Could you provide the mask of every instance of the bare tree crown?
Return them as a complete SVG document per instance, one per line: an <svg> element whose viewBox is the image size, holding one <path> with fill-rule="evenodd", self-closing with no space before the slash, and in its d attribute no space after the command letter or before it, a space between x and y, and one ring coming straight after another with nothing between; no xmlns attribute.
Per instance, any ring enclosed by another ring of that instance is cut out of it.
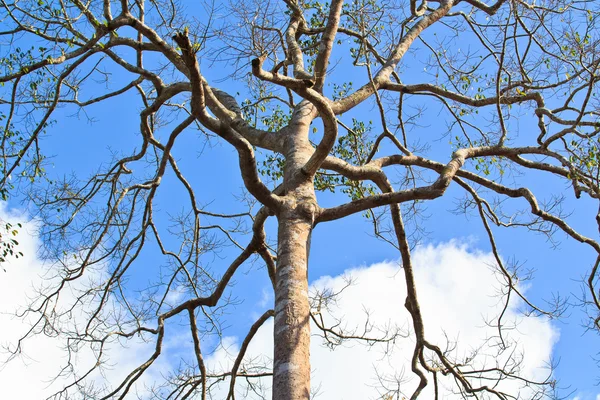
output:
<svg viewBox="0 0 600 400"><path fill-rule="evenodd" d="M577 231L559 205L562 197L600 199L599 165L600 104L598 94L600 47L598 3L584 0L407 0L255 1L191 3L172 1L1 0L0 56L1 196L26 199L40 221L46 259L53 263L54 285L41 291L24 313L37 321L22 341L38 333L65 336L70 353L91 345L99 362L88 371L73 372L73 382L54 397L67 398L80 390L92 398L126 398L149 367L160 357L168 321L186 321L196 363L176 371L153 389L155 398L209 398L216 382L228 381L228 399L236 396L236 377L258 383L271 376L273 399L308 399L311 392L309 347L312 327L333 347L344 341L393 342L401 333L391 328L381 336L345 331L323 311L335 294L323 293L309 299L307 279L311 232L318 225L360 213L371 221L375 235L397 247L408 292L404 306L411 315L414 352L409 368L416 382L407 396L415 400L427 386L446 378L463 397L484 398L552 397L556 385L551 375L539 382L520 375L518 362L487 368L454 358L444 343L431 343L424 325L410 252L419 238L419 214L430 201L447 196L449 186L463 194L458 210L479 216L503 279L502 302L520 297L529 313L556 317L565 309L561 300L544 309L523 295L518 282L526 276L503 260L493 233L498 229L528 229L551 237L558 230L598 254L587 276L585 304L592 329L600 329L599 289L600 242ZM120 97L137 100L139 133L132 148L104 161L91 176L56 177L44 170L51 161L44 150L46 131L62 136L58 114L85 114L99 103L118 104ZM241 266L251 260L263 264L273 286L274 308L263 313L250 329L230 372L206 370L203 337L220 332L219 315L230 302L228 287ZM178 165L174 152L183 135L197 135L208 146L219 142L235 151L248 211L234 213L202 205L211 200ZM106 390L87 385L86 377L103 364L106 345L140 335L156 344L148 359ZM243 356L255 333L269 318L274 318L275 345L272 363L250 363ZM167 178L186 194L184 211L167 221L154 204ZM162 269L143 290L129 288L128 276L142 268L146 251L152 253ZM526 183L531 173L548 180L553 201L542 203ZM500 314L492 322L499 332L493 341L499 354L509 348ZM238 255L216 261L211 255L224 245L236 247ZM527 391L507 394L498 381L518 380ZM71 326L63 321L79 310L86 310L84 326ZM324 208L319 201L321 192L335 193L338 205ZM69 305L62 302L63 292L75 287L77 296ZM277 219L277 233L264 230L267 218ZM175 301L168 300L174 289L184 294ZM401 396L391 388L387 396ZM13 251L2 235L3 246Z"/></svg>

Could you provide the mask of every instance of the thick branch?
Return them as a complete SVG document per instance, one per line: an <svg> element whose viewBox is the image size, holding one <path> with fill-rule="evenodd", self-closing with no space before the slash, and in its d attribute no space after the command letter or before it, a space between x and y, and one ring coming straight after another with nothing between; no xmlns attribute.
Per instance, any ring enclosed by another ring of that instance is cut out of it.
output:
<svg viewBox="0 0 600 400"><path fill-rule="evenodd" d="M462 167L466 158L470 157L469 149L463 149L455 152L451 161L445 166L437 180L432 185L402 191L371 196L359 199L343 205L332 208L322 210L316 222L322 222L339 219L352 214L380 206L409 201L414 200L430 200L442 196L459 169Z"/></svg>
<svg viewBox="0 0 600 400"><path fill-rule="evenodd" d="M388 58L384 66L377 72L372 81L364 85L355 92L348 96L335 102L332 106L333 111L337 115L341 114L353 108L368 98L385 83L389 83L389 78L392 73L417 37L427 28L439 20L449 12L453 4L453 0L442 0L439 7L430 14L426 15L415 24L401 39Z"/></svg>
<svg viewBox="0 0 600 400"><path fill-rule="evenodd" d="M330 6L330 11L324 33L323 33L319 47L319 52L315 61L314 75L315 77L315 85L314 89L319 92L322 92L324 83L326 76L329 60L333 47L334 40L336 35L340 20L340 16L342 8L343 0L333 0Z"/></svg>
<svg viewBox="0 0 600 400"><path fill-rule="evenodd" d="M278 209L282 199L272 193L261 181L257 170L255 157L253 148L248 141L236 132L233 128L222 121L215 119L206 112L203 80L200 74L197 60L188 37L184 33L179 33L173 37L182 50L182 58L187 66L189 71L192 94L192 114L206 127L220 136L235 147L238 152L240 169L244 183L249 192L265 205L274 210Z"/></svg>

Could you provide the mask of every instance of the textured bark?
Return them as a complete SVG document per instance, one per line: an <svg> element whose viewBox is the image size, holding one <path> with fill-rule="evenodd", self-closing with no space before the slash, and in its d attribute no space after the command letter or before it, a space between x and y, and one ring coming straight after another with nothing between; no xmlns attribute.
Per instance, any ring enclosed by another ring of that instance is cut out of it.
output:
<svg viewBox="0 0 600 400"><path fill-rule="evenodd" d="M311 121L315 116L314 107L307 102L298 106L285 142L286 164L284 171L284 185L285 195L283 203L278 213L278 251L275 296L273 399L308 399L310 395L310 313L308 297L308 257L310 236L318 210L312 177L305 174L302 169L315 150L308 141L308 131Z"/></svg>
<svg viewBox="0 0 600 400"><path fill-rule="evenodd" d="M312 224L295 210L281 217L279 223L279 241L276 283L274 333L275 340L274 359L273 399L308 399L310 394L310 335L307 269L308 265L308 243Z"/></svg>

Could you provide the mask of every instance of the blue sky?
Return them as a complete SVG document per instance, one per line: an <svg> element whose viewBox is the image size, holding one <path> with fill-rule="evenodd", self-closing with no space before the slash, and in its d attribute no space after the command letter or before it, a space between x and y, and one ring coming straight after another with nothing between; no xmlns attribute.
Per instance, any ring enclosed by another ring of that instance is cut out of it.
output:
<svg viewBox="0 0 600 400"><path fill-rule="evenodd" d="M444 333L451 338L460 339L459 352L467 352L490 334L490 328L482 328L481 315L497 312L501 304L488 293L498 282L489 269L493 256L461 241L453 241L420 247L414 254L415 265L419 267L417 277L422 293L421 301L430 338L444 342ZM329 289L338 290L346 284L344 277L352 276L356 283L347 289L334 309L335 315L344 317L345 324L362 328L367 310L375 326L384 326L392 321L402 328L402 336L408 324L407 314L400 305L405 297L402 275L394 259L376 263L339 262L327 269L331 272L312 281L311 291ZM369 347L357 344L342 345L333 351L321 345L321 339L314 337L312 349L314 387L320 387L321 398L373 398L381 388L376 379L374 369L387 376L404 373L405 380L411 377L403 370L412 350L410 337L402 337L392 347L380 346ZM0 378L5 394L30 398L41 398L41 394L61 386L64 381L50 382L49 377L59 369L62 353L59 340L39 337L24 343L25 354L33 355L12 360L2 371ZM518 351L525 351L524 369L529 376L543 376L546 372L543 367L561 333L554 325L541 318L522 318L515 303L509 310L506 321L519 321L519 330L507 335L518 341ZM207 364L215 369L226 368L237 351L240 341L235 332L246 330L256 317L273 299L264 291L258 292L255 278L255 291L243 290L244 285L237 285L238 295L244 296L244 303L228 318L237 324L229 329L220 346L207 359ZM12 278L1 282L2 303L6 308L17 307L23 296L22 289L28 287L36 274L43 270L42 263L33 256L36 243L34 234L21 243L27 257L10 264L8 273ZM169 326L164 355L141 383L148 384L176 366L180 357L187 358L191 349L185 330L175 325ZM151 345L136 341L131 341L126 352L113 349L110 360L113 367L108 369L104 378L93 376L98 382L108 379L116 380L151 351ZM248 353L248 357L268 357L272 343L270 322L260 330ZM15 339L26 328L20 321L3 316L3 341ZM79 365L86 365L93 361L90 354L84 351L79 354ZM23 386L21 378L26 372L41 378ZM6 219L19 217L2 209L2 217ZM33 233L33 224L26 224L23 231ZM410 388L410 379L402 384ZM379 332L375 328L371 335L377 336ZM429 391L423 396L432 396ZM344 268L340 273L332 272Z"/></svg>
<svg viewBox="0 0 600 400"><path fill-rule="evenodd" d="M113 106L98 106L88 111L99 120L92 124L82 118L66 117L44 138L47 154L54 154L48 175L57 177L74 173L85 176L96 168L99 162L112 151L120 151L136 144L137 121L129 116L139 107L124 100ZM559 245L554 249L543 236L517 230L498 231L502 257L506 259L514 257L536 271L534 280L527 283L527 294L534 300L548 299L554 292L569 297L574 304L581 291L580 279L588 271L593 254L582 246L558 234ZM533 339L531 346L536 347L538 340L550 347L552 359L560 361L554 374L565 389L560 393L577 395L580 400L594 399L598 391L595 385L598 370L593 358L596 354L596 332L586 332L581 325L586 319L579 307L573 306L559 321L538 321L537 331L524 329L524 337ZM311 282L321 282L324 276L338 277L350 268L368 268L379 263L394 263L398 258L397 250L372 237L370 222L358 214L345 220L317 226L313 235L309 276ZM242 209L234 195L239 195L242 183L237 174L236 154L226 145L218 142L201 152L198 148L201 141L192 132L182 138L181 146L177 146L174 153L193 183L206 189L201 191L201 203L209 204L208 210L218 212ZM422 241L428 252L443 254L445 248L464 251L463 255L489 257L489 247L480 223L475 217L467 218L447 212L454 207L452 197L459 192L451 190L445 198L428 204L427 213L429 217L421 222L429 235ZM243 335L253 321L253 317L272 304L265 269L247 265L234 280L232 291L241 302L225 319L226 333L232 342L231 352L235 353L235 338ZM24 249L30 263L8 263L1 283L11 286L15 276L34 279L35 271L30 275L27 269L35 264L32 246ZM565 204L573 211L574 224L584 231L593 229L593 216L589 202L582 200ZM175 211L180 207L175 190L171 190L167 179L156 205L162 212ZM456 315L474 313L482 317L483 310L468 303L458 303ZM226 248L214 261L217 270L236 252L234 248ZM460 327L456 330L473 334L482 326L482 321L467 320L473 325ZM18 371L18 361L13 361L0 372L0 379L12 377L10 370ZM403 314L403 303L399 301L385 308L385 312ZM162 368L168 369L182 353L174 349L172 358L166 357ZM554 182L527 179L540 191ZM2 208L24 210L16 198ZM470 291L475 277L466 276L466 286L455 290ZM551 338L539 339L539 325L551 333ZM442 261L437 268L453 268L443 262L457 262L440 254ZM363 314L355 305L348 312L358 318ZM144 260L152 270L158 265L150 256ZM479 294L483 299L494 294L492 290ZM34 358L26 362L30 370L37 362ZM478 268L487 270L486 261L479 261ZM360 279L369 282L370 276L363 272ZM66 107L59 115L68 115L73 113ZM27 242L27 233L23 230L20 241ZM352 350L344 349L345 357L352 357ZM133 277L143 285L145 276ZM275 224L271 221L268 225L272 233ZM26 211L20 218L29 219ZM430 284L435 288L435 282L427 281L425 285ZM436 295L443 297L446 288ZM3 302L5 311L12 310ZM22 282L23 287L31 286Z"/></svg>
<svg viewBox="0 0 600 400"><path fill-rule="evenodd" d="M532 354L526 365L532 374L539 374L538 368L551 359L559 361L555 374L564 395L573 400L596 400L600 392L595 384L600 375L594 358L598 354L597 333L585 330L586 316L578 304L583 280L594 259L593 252L558 233L555 245L541 235L517 229L495 230L504 260L514 259L535 270L534 279L524 284L528 295L540 304L555 294L569 298L572 305L561 319L525 318L519 314L519 304L513 304L510 317L520 322L514 334L525 354ZM488 311L493 314L499 304L493 299L495 276L490 270L490 247L478 216L453 215L457 197L463 195L455 186L443 198L428 203L421 226L427 233L415 251L427 321L434 337L441 338L438 322L465 345L476 343L486 333L483 321ZM403 303L403 283L397 276L398 250L371 236L371 222L359 215L318 226L313 233L309 277L313 289L323 287L336 288L342 284L344 273L357 277L357 283L340 302L340 310L350 322L360 326L366 307L373 310L379 321L394 320L402 327L406 319ZM112 101L88 107L86 115L70 105L59 109L55 115L57 122L41 139L45 154L52 156L47 165L49 179L57 179L74 174L86 178L113 154L129 153L141 143L137 116L141 107L138 97L132 91ZM227 144L214 138L208 141L196 131L190 130L181 135L173 152L182 170L199 195L199 202L212 212L243 212L246 208L240 200L243 184L239 176L237 155ZM399 344L393 356L384 359L378 351L369 352L362 346L347 346L332 354L315 340L313 350L316 382L322 381L322 398L350 398L354 395L376 396L371 367L379 362L386 371L408 369L406 348L412 344L409 338ZM223 319L225 345L219 347L213 338L207 338L206 346L215 349L209 360L216 366L229 363L239 347L240 340L257 316L273 304L266 272L261 265L247 263L236 276L231 291L240 301ZM23 291L41 282L37 277L43 270L42 261L35 257L37 240L34 220L19 235L26 258L6 264L0 280L0 306L5 313L21 305ZM0 372L0 383L7 393L23 393L23 371L35 371L36 376L52 372L61 356L58 342L32 340L29 354L6 365ZM571 214L570 222L581 232L597 239L598 234L594 219L596 206L586 198L574 200L565 183L537 174L509 178L531 187L540 198L550 199L552 193L567 192L564 210ZM411 134L432 145L427 156L447 162L451 152L446 139L437 140L437 134L445 130L445 123L436 106L418 97L413 104L429 108ZM166 352L147 379L149 383L190 355L189 338L183 328L173 323ZM156 199L157 221L165 230L169 224L167 216L181 211L184 206L183 189L174 183L173 174L167 174ZM133 287L143 287L164 262L149 251L142 258L129 279ZM113 361L119 366L106 374L108 379L118 379L119 373L150 350L146 344L131 342L130 357L114 348ZM32 217L23 198L16 196L0 206L2 219L28 221ZM0 343L12 343L25 325L4 316ZM205 261L220 272L238 252L230 245ZM262 329L251 352L258 357L269 355L269 325ZM38 398L53 387L38 382L26 386L29 398ZM377 111L373 104L365 104L352 116L365 121L372 120ZM211 83L223 77L223 71L202 64L204 74ZM322 206L347 200L339 195L321 194ZM526 134L534 125L534 118L510 126ZM124 75L113 74L107 86L114 88L128 81ZM329 365L339 365L330 381L321 378ZM238 91L238 84L227 82L216 85L233 93ZM90 93L103 91L105 84L91 84ZM177 246L177 240L165 236L167 246ZM269 235L275 232L274 220L267 223ZM89 355L82 354L81 363L89 362ZM169 300L176 302L179 296L174 292ZM359 366L357 371L350 368L353 362Z"/></svg>

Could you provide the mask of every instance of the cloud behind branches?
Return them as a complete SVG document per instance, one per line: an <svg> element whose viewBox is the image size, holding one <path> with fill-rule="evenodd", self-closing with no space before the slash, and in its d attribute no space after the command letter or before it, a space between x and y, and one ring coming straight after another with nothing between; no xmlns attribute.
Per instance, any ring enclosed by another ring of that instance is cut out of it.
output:
<svg viewBox="0 0 600 400"><path fill-rule="evenodd" d="M419 247L414 254L415 270L428 339L442 348L455 348L450 354L460 360L476 356L474 365L490 367L510 365L509 357L514 357L523 376L536 380L543 380L548 376L553 346L559 338L559 332L547 319L536 317L525 317L519 311L519 302L514 301L510 303L503 320L508 332L504 337L508 348L498 356L497 329L485 323L494 322L504 306L498 292L500 276L494 269L494 260L491 254L475 250L457 240L442 244ZM398 338L394 343L373 345L357 342L346 342L332 350L323 344L323 340L315 335L319 333L313 325L313 340L311 346L311 359L313 375L313 388L325 399L375 399L394 389L399 389L402 395L409 396L416 384L410 365L414 343L411 338ZM366 336L382 337L381 327L397 326L405 333L411 332L409 315L404 306L405 294L403 274L396 261L388 261L349 269L343 274L335 277L325 276L312 283L311 292L338 292L347 285L350 279L353 283L342 291L326 320L334 325L334 317L343 322L340 326L351 332L363 335L368 314L369 327ZM272 322L262 327L249 349L246 360L270 354L272 347ZM223 363L223 358L237 354L238 344L235 338L227 338L228 350L217 353L210 361L214 365ZM511 392L519 391L526 399L527 391L522 382L508 381L499 387ZM460 398L452 395L450 378L441 378L440 398ZM423 398L433 398L433 385L431 381L428 390L422 394ZM240 394L245 394L245 386L241 384Z"/></svg>
<svg viewBox="0 0 600 400"><path fill-rule="evenodd" d="M510 302L504 318L505 327L515 326L507 331L505 341L513 346L498 357L497 329L485 322L494 322L504 305L498 289L502 278L494 269L494 261L491 254L479 251L460 241L418 247L413 254L416 276L428 339L442 348L453 348L450 354L458 360L472 357L477 350L475 364L489 366L506 361L510 355L520 360L521 374L532 379L545 379L553 347L559 337L558 330L545 319L520 315L518 301ZM403 273L396 261L386 261L366 266L349 268L344 274L337 276L324 276L311 283L311 293L329 293L343 291L324 313L325 321L333 325L336 319L343 321L341 326L347 331L382 338L384 329L399 328L403 336L388 344L369 344L357 342L346 342L331 350L313 327L312 356L313 388L325 399L375 399L391 390L399 389L402 395L410 395L416 382L410 370L410 362L414 343L410 335L409 315L404 306L405 294ZM39 335L23 343L23 354L5 365L0 372L0 383L7 398L43 398L61 388L67 381L62 376L53 381L66 361L63 341L57 338ZM26 222L19 235L20 249L26 256L4 266L7 271L0 280L0 305L3 313L0 317L0 343L14 347L15 341L27 330L27 325L9 314L24 305L33 288L43 283L44 265L36 256L37 241L34 222ZM93 375L93 383L99 389L114 382L151 355L153 344L138 340L129 342L127 352L111 346L108 366L103 375ZM190 338L182 332L171 331L171 339L167 339L164 353L136 389L139 394L180 361L176 357L192 347L181 342ZM228 336L206 360L209 369L217 373L230 365L239 348L240 338ZM246 360L269 360L272 356L272 321L260 328L249 349ZM0 218L9 221L24 221L24 215L1 208ZM84 366L94 362L93 353L84 350L78 353L76 364ZM442 398L453 398L445 387L450 388L450 381L442 379ZM227 380L216 389L215 399L226 392L228 384ZM238 386L240 395L246 395L247 386L241 378ZM510 381L505 388L513 391L521 385ZM267 306L273 299L264 299L257 307ZM269 380L264 382L264 392L268 396ZM431 396L429 392L423 394L424 398Z"/></svg>

